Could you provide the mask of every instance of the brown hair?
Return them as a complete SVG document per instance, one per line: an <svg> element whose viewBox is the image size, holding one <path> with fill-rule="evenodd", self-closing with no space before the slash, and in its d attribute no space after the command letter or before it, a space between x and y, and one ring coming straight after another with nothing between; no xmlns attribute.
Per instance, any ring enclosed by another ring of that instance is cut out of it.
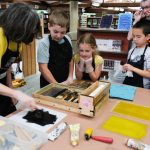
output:
<svg viewBox="0 0 150 150"><path fill-rule="evenodd" d="M93 57L96 53L96 50L97 46L95 38L93 35L94 34L88 33L84 33L86 34L81 35L77 43L78 48L80 44L85 44L83 43L88 44L90 45L92 49L94 49Z"/></svg>
<svg viewBox="0 0 150 150"><path fill-rule="evenodd" d="M86 33L82 35L81 36L79 39L77 44L79 48L79 46L82 42L82 45L84 43L88 44L94 49L96 49L97 45L96 44L95 36L94 38L93 34L89 33Z"/></svg>
<svg viewBox="0 0 150 150"><path fill-rule="evenodd" d="M65 11L59 10L55 10L50 14L49 19L49 24L52 25L59 25L59 26L68 28L69 26L69 17L66 13Z"/></svg>

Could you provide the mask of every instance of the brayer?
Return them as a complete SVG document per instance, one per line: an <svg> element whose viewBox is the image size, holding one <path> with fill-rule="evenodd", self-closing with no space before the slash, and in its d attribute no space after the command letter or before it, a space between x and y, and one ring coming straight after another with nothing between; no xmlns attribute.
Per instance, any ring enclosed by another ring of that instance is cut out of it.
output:
<svg viewBox="0 0 150 150"><path fill-rule="evenodd" d="M85 133L84 136L86 140L93 139L94 140L103 142L111 144L113 141L113 139L109 137L98 136L94 136L92 135L93 131L93 129L92 128L88 128Z"/></svg>

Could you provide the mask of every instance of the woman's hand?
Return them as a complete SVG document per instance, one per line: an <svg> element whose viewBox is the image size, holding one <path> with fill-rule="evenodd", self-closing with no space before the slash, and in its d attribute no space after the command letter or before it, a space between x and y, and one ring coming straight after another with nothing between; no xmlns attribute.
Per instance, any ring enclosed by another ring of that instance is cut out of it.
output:
<svg viewBox="0 0 150 150"><path fill-rule="evenodd" d="M132 24L134 24L138 22L144 17L145 17L145 16L142 10L139 10L135 12L134 17L134 23Z"/></svg>
<svg viewBox="0 0 150 150"><path fill-rule="evenodd" d="M18 102L22 108L29 108L33 110L36 109L38 109L38 107L35 102L34 98L31 97L27 95L20 91L15 91L14 96L16 100L17 98Z"/></svg>

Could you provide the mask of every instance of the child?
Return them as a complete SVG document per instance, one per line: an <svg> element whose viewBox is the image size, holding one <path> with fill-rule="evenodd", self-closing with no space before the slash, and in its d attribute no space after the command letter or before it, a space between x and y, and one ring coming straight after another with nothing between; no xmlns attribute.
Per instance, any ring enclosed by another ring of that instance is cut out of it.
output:
<svg viewBox="0 0 150 150"><path fill-rule="evenodd" d="M68 36L64 35L66 34L69 23L68 15L63 11L59 10L56 10L52 12L52 13L49 17L49 21L48 28L50 32L50 35L44 38L40 41L37 54L37 58L39 65L39 69L41 73L40 82L40 86L41 88L51 83L55 83L60 82L68 83L72 82L73 78L73 62L72 57L73 53L71 43L71 41Z"/></svg>
<svg viewBox="0 0 150 150"><path fill-rule="evenodd" d="M146 20L141 20L134 25L132 30L133 36L133 42L134 42L136 46L129 51L127 60L127 64L124 65L123 68L124 71L131 71L129 72L133 73L133 77L126 76L126 77L123 83L126 84L135 86L139 87L143 87L149 89L150 87L150 48L148 44L148 42L150 38L150 21Z"/></svg>
<svg viewBox="0 0 150 150"><path fill-rule="evenodd" d="M90 80L94 82L95 81L99 79L101 73L103 61L103 58L100 56L95 54L97 46L96 43L96 41L93 35L91 34L85 34L81 36L78 42L79 53L74 56L75 68L75 70L76 78L80 80L82 79L85 80Z"/></svg>

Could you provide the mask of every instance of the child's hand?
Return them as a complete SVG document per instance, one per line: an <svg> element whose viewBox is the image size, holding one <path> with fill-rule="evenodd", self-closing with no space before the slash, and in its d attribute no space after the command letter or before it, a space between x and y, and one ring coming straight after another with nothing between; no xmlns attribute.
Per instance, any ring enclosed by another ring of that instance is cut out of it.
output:
<svg viewBox="0 0 150 150"><path fill-rule="evenodd" d="M67 84L69 84L73 83L73 78L69 77L67 80Z"/></svg>
<svg viewBox="0 0 150 150"><path fill-rule="evenodd" d="M92 57L86 60L85 61L86 68L85 72L88 73L94 72L93 71L94 69L92 65Z"/></svg>
<svg viewBox="0 0 150 150"><path fill-rule="evenodd" d="M69 78L65 81L60 83L67 85L67 84L71 84L73 81L73 79L72 78Z"/></svg>
<svg viewBox="0 0 150 150"><path fill-rule="evenodd" d="M123 70L128 71L134 71L134 67L133 66L129 64L125 64L123 67Z"/></svg>
<svg viewBox="0 0 150 150"><path fill-rule="evenodd" d="M80 57L80 60L78 64L76 64L78 67L79 71L84 72L85 59L84 61L84 59Z"/></svg>

